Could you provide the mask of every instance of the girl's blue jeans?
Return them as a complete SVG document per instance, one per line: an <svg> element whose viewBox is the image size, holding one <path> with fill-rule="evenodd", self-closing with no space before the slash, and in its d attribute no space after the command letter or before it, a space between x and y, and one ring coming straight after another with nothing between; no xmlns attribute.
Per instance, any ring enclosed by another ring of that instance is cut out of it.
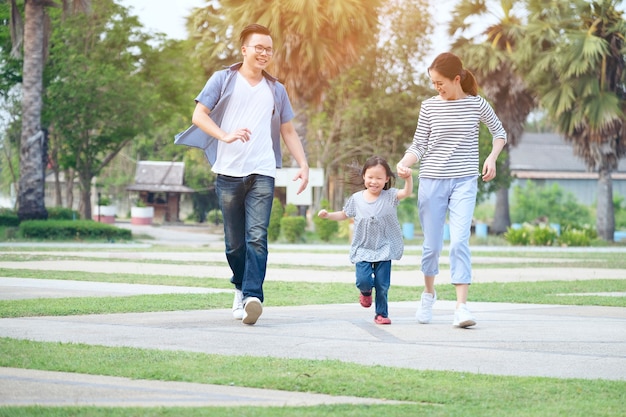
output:
<svg viewBox="0 0 626 417"><path fill-rule="evenodd" d="M388 291L390 286L391 260L386 261L372 262L363 261L356 263L356 287L362 292L368 293L375 289L375 307L376 315L380 315L384 317L388 317Z"/></svg>
<svg viewBox="0 0 626 417"><path fill-rule="evenodd" d="M266 273L268 252L267 233L274 194L274 177L253 174L243 177L232 177L219 174L216 181L216 189L220 208L222 212L224 223L226 257L233 274L231 281L237 288L242 290L244 299L248 297L257 297L262 303L264 299L263 284Z"/></svg>

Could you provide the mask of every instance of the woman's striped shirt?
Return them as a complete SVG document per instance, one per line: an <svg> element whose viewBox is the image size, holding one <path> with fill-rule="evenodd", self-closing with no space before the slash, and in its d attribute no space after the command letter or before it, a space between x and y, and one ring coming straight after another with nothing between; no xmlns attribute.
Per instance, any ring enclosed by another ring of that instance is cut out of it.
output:
<svg viewBox="0 0 626 417"><path fill-rule="evenodd" d="M454 100L444 100L437 96L428 99L422 102L417 126L412 143L406 151L415 155L420 162L419 173L419 178L457 178L479 175L479 147L478 142L480 121L485 123L494 139L507 139L506 133L494 111L483 97L469 95L465 98Z"/></svg>

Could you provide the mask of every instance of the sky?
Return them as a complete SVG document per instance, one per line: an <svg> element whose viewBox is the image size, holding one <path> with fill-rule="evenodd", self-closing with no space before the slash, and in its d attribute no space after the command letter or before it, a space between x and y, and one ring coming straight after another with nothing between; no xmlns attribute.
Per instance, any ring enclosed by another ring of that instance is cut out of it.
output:
<svg viewBox="0 0 626 417"><path fill-rule="evenodd" d="M147 29L164 33L170 38L182 40L188 36L185 27L185 19L190 13L193 8L206 6L206 0L117 0L118 3L126 7L132 7L132 14L138 16L141 22Z"/></svg>
<svg viewBox="0 0 626 417"><path fill-rule="evenodd" d="M133 14L137 15L146 29L165 33L169 38L178 39L184 39L188 36L185 27L185 19L194 7L203 7L207 4L207 0L117 0L118 3L133 9ZM457 0L429 0L435 24L435 32L432 39L433 47L432 53L427 56L428 66L437 54L446 51L449 45L446 32L446 26L449 19L449 14Z"/></svg>

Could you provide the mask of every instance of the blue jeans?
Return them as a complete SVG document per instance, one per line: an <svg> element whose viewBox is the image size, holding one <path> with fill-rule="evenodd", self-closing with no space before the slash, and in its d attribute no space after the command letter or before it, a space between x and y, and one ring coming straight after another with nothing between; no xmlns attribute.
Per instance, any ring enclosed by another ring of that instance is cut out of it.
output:
<svg viewBox="0 0 626 417"><path fill-rule="evenodd" d="M420 179L418 194L418 205L420 221L424 235L422 262L422 271L425 276L436 276L439 272L439 257L443 247L443 233L446 215L449 214L450 232L450 256L451 284L470 284L472 278L469 242L472 219L476 201L477 189L477 177L471 176L462 178L444 179L434 179L426 178Z"/></svg>
<svg viewBox="0 0 626 417"><path fill-rule="evenodd" d="M390 286L391 260L386 261L372 262L363 261L356 263L356 287L362 292L369 293L375 287L375 307L376 315L380 315L384 317L388 317L388 291Z"/></svg>
<svg viewBox="0 0 626 417"><path fill-rule="evenodd" d="M216 189L220 208L222 212L224 223L226 257L233 274L231 281L237 288L242 290L244 299L248 297L257 297L262 303L264 299L263 284L266 273L268 251L267 232L274 195L274 178L261 175L252 174L245 177L232 177L219 174L216 181Z"/></svg>

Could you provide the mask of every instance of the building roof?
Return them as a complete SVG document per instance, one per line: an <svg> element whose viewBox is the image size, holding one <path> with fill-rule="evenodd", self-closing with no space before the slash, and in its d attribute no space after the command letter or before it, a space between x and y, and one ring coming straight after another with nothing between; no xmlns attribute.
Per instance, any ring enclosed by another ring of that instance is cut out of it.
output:
<svg viewBox="0 0 626 417"><path fill-rule="evenodd" d="M135 183L126 187L128 191L168 192L187 193L194 193L193 189L183 185L184 173L184 162L154 161L139 161L136 168Z"/></svg>
<svg viewBox="0 0 626 417"><path fill-rule="evenodd" d="M598 174L594 172L589 172L583 160L574 154L573 146L557 133L531 133L525 132L516 146L509 149L510 163L510 170L520 178L597 178ZM619 160L617 171L613 172L613 178L626 178L626 159Z"/></svg>

